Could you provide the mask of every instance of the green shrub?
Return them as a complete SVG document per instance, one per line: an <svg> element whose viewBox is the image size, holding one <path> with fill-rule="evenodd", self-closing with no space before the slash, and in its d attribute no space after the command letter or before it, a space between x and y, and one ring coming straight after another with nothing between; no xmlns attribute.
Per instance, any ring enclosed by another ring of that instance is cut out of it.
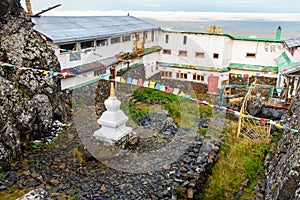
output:
<svg viewBox="0 0 300 200"><path fill-rule="evenodd" d="M41 143L37 143L33 141L30 141L29 144L28 148L30 149L28 150L38 149L43 147L43 144Z"/></svg>

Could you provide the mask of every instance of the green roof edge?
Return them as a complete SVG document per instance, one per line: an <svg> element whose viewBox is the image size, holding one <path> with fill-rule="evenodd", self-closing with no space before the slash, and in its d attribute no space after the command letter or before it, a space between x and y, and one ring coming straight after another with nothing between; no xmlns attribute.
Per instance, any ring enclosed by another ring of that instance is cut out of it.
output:
<svg viewBox="0 0 300 200"><path fill-rule="evenodd" d="M226 36L231 38L232 39L237 40L254 41L258 41L275 42L284 42L284 40L273 38L254 38L238 36L233 36L226 33L213 33L197 31L183 30L185 31L175 30L168 30L164 29L161 31L166 32L175 32L179 33L196 34L214 35L219 36Z"/></svg>

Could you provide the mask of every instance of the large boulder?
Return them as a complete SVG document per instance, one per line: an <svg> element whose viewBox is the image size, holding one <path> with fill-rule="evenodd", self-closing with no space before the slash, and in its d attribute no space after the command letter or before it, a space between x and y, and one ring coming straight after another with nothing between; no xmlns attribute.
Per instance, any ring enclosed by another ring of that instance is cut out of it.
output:
<svg viewBox="0 0 300 200"><path fill-rule="evenodd" d="M43 189L40 188L33 190L29 192L23 196L17 199L18 200L51 200L50 196L49 196L48 192L47 192Z"/></svg>
<svg viewBox="0 0 300 200"><path fill-rule="evenodd" d="M9 162L16 158L17 159L22 157L21 145L31 140L41 138L50 134L51 127L55 110L57 110L59 103L59 92L57 88L58 78L38 71L28 70L21 70L16 67L0 66L0 171L7 169L9 166ZM48 48L44 39L33 28L33 24L30 18L25 12L21 6L19 0L1 0L0 5L0 61L12 64L16 66L24 66L38 69L56 71L60 70L59 62L54 54L54 51Z"/></svg>
<svg viewBox="0 0 300 200"><path fill-rule="evenodd" d="M262 98L258 97L251 97L248 103L247 108L248 113L253 116L258 115L256 114L260 113L261 110L263 106L263 102Z"/></svg>
<svg viewBox="0 0 300 200"><path fill-rule="evenodd" d="M286 115L286 110L284 109L273 108L267 107L262 107L261 112L261 117L264 118L278 120L280 120L285 113Z"/></svg>

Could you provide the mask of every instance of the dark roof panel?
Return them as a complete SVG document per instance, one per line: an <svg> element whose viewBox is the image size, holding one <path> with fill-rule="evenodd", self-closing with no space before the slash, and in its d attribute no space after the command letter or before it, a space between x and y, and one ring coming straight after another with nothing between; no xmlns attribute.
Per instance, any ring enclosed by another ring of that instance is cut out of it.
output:
<svg viewBox="0 0 300 200"><path fill-rule="evenodd" d="M286 44L289 48L294 47L300 46L300 37L298 38L294 38L286 40L285 41Z"/></svg>

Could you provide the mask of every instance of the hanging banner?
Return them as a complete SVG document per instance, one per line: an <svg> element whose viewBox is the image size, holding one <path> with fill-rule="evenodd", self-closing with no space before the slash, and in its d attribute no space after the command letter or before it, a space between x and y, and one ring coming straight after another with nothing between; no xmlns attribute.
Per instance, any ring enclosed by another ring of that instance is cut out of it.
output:
<svg viewBox="0 0 300 200"><path fill-rule="evenodd" d="M134 85L138 85L138 80L136 79L132 79L132 84Z"/></svg>

